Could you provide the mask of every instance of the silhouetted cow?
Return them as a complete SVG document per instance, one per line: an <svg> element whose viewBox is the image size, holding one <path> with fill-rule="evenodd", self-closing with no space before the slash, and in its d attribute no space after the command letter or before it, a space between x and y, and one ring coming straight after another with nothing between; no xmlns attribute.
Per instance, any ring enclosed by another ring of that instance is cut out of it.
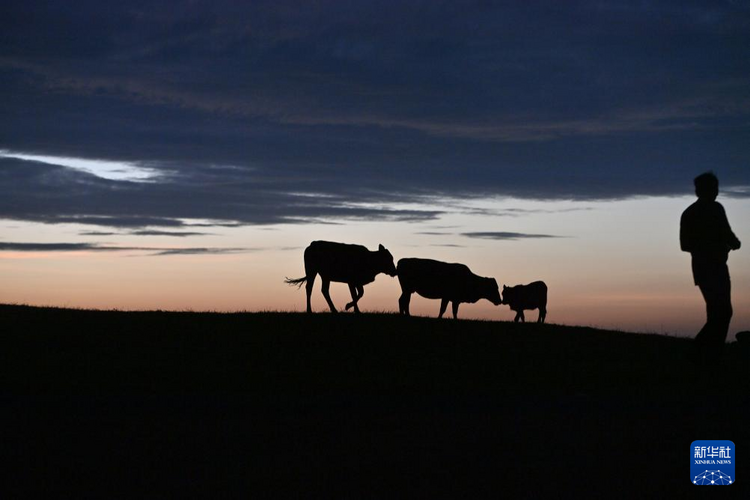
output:
<svg viewBox="0 0 750 500"><path fill-rule="evenodd" d="M521 321L525 323L524 310L528 310L539 309L538 323L544 323L546 317L547 293L548 289L546 285L543 281L536 281L526 285L519 285L512 287L503 286L503 298L502 303L510 306L511 310L516 312L515 322Z"/></svg>
<svg viewBox="0 0 750 500"><path fill-rule="evenodd" d="M474 303L484 298L496 305L502 304L496 279L481 277L473 274L466 265L454 263L447 263L428 259L406 258L398 261L397 272L402 291L399 301L400 313L408 316L411 294L415 292L428 299L442 299L439 316L441 319L449 302L452 302L453 317L456 319L460 302Z"/></svg>
<svg viewBox="0 0 750 500"><path fill-rule="evenodd" d="M321 291L332 313L337 313L329 294L330 281L348 283L353 302L346 304L346 309L354 308L355 313L360 313L357 304L364 294L364 285L373 282L378 273L384 273L392 276L396 276L396 270L391 253L380 244L378 251L369 251L365 246L322 241L314 241L305 250L304 257L306 276L298 279L285 279L286 284L301 286L306 282L307 304L307 312L312 312L311 305L311 295L316 274L320 274L322 281Z"/></svg>

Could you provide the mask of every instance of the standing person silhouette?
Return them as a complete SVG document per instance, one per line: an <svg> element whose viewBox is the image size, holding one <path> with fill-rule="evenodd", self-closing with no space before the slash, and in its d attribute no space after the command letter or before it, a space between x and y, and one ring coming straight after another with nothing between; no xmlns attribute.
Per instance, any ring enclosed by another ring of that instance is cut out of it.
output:
<svg viewBox="0 0 750 500"><path fill-rule="evenodd" d="M705 172L694 179L695 190L698 200L688 207L682 214L680 228L680 241L682 250L691 253L694 282L699 288L706 302L707 322L695 338L696 356L703 358L714 358L720 354L726 338L733 311L731 304L731 284L727 263L729 250L738 250L742 245L731 229L723 206L715 200L719 192L719 180L712 172Z"/></svg>

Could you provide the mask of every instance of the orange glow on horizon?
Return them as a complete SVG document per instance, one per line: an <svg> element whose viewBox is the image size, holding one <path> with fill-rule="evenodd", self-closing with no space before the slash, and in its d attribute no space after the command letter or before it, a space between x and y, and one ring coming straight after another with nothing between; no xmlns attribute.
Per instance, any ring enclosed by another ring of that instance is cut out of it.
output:
<svg viewBox="0 0 750 500"><path fill-rule="evenodd" d="M397 259L414 256L467 264L477 275L495 277L501 287L543 279L549 287L548 322L691 335L703 325L705 310L699 290L692 283L689 255L679 251L675 223L690 198L641 200L588 204L589 210L511 217L445 215L433 232L429 223L360 222L335 225L318 224L224 229L194 238L142 237L119 234L109 237L69 237L83 230L79 226L17 225L2 232L7 241L35 242L42 233L46 241L71 241L124 247L173 248L245 248L243 253L156 256L154 251L90 251L40 252L0 251L0 303L129 310L262 311L305 311L305 292L282 283L285 277L296 278L304 274L303 249L315 239L363 244L373 250L382 242ZM730 256L735 314L730 331L750 330L750 253L744 248ZM398 312L399 280L381 274L366 290L359 307L364 311ZM515 317L508 307L482 302L461 305L458 317L509 321ZM461 233L491 229L566 236L539 240L497 241L464 237ZM725 205L738 237L750 246L750 228L740 225L743 213L750 214L750 201L728 200ZM412 310L414 315L437 316L440 302L413 295ZM333 300L340 310L351 299L346 285L335 283L330 287ZM315 312L327 312L317 279L312 300ZM536 311L526 312L527 321L536 321Z"/></svg>

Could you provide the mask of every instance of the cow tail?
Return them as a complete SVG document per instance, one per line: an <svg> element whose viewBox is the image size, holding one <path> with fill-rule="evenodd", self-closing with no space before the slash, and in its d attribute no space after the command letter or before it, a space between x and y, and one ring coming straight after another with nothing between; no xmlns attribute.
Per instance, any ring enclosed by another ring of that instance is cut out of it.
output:
<svg viewBox="0 0 750 500"><path fill-rule="evenodd" d="M284 282L289 285L292 286L296 286L299 288L301 288L303 284L307 281L307 276L296 279L291 279L287 277L286 276Z"/></svg>

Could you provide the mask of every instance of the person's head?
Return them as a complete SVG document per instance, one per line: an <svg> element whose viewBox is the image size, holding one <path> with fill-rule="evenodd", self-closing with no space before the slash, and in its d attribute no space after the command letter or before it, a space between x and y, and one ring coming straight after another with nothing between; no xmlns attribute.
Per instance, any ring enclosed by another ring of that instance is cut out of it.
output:
<svg viewBox="0 0 750 500"><path fill-rule="evenodd" d="M713 172L705 172L694 179L695 192L698 198L711 201L715 200L718 195L719 189L719 180Z"/></svg>

